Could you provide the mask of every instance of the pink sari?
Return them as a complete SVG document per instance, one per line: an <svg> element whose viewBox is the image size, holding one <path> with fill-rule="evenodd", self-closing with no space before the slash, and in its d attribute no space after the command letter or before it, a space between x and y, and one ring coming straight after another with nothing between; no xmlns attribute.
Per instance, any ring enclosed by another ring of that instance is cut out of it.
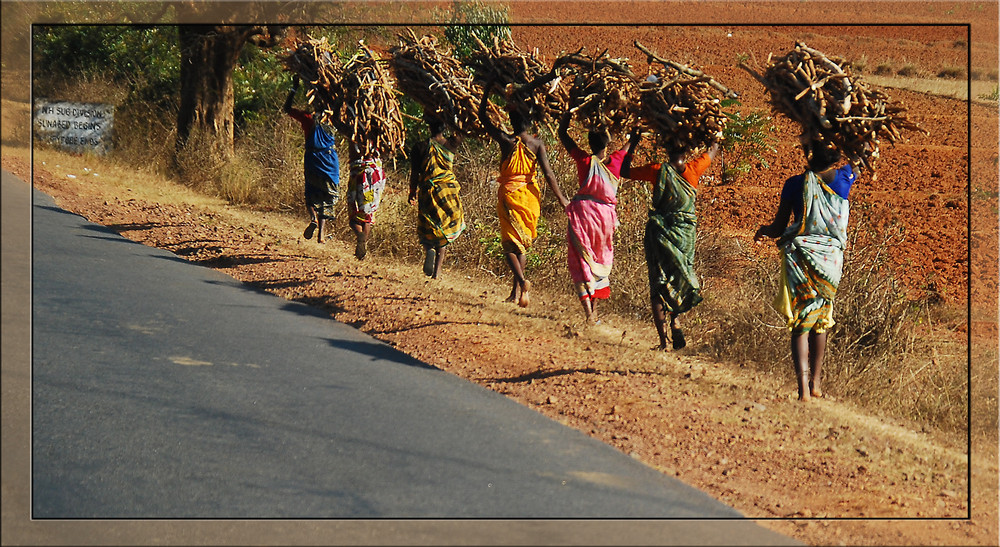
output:
<svg viewBox="0 0 1000 547"><path fill-rule="evenodd" d="M571 277L581 299L592 298L607 299L610 295L610 284L609 277L613 262L613 236L618 224L616 206L620 167L625 154L624 150L616 152L608 158L606 165L593 156L588 156L577 148L569 153L576 161L581 185L567 209L569 219L567 233L568 245L568 266Z"/></svg>

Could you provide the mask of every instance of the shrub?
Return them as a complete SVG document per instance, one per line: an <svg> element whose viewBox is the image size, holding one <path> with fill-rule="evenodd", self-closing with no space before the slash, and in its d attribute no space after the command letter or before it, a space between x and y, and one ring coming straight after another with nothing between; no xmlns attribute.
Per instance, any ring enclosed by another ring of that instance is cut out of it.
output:
<svg viewBox="0 0 1000 547"><path fill-rule="evenodd" d="M873 74L880 75L889 75L893 74L894 70L892 63L888 61L878 64Z"/></svg>
<svg viewBox="0 0 1000 547"><path fill-rule="evenodd" d="M755 111L745 115L738 111L725 113L728 120L723 133L722 149L723 183L734 181L749 172L757 164L761 164L765 169L769 166L766 158L774 153L776 141L773 134L776 130L771 117ZM726 106L739 106L738 101L728 100L722 103Z"/></svg>
<svg viewBox="0 0 1000 547"><path fill-rule="evenodd" d="M938 78L959 79L965 77L965 71L963 68L951 66L946 66L939 70L937 74Z"/></svg>
<svg viewBox="0 0 1000 547"><path fill-rule="evenodd" d="M896 71L897 75L907 77L913 77L918 75L918 69L914 64L908 63Z"/></svg>
<svg viewBox="0 0 1000 547"><path fill-rule="evenodd" d="M850 66L855 72L860 73L864 73L866 68L868 64L868 60L866 55L862 55L861 57L850 62Z"/></svg>
<svg viewBox="0 0 1000 547"><path fill-rule="evenodd" d="M34 67L45 67L45 71L35 71L33 78L35 95L44 96L68 82L91 79L99 76L102 81L124 87L128 92L115 103L140 102L160 106L174 102L180 74L180 55L176 26L135 27L116 25L99 26L77 25L40 25L33 28L32 58Z"/></svg>
<svg viewBox="0 0 1000 547"><path fill-rule="evenodd" d="M510 38L509 16L507 6L501 3L472 0L455 0L448 16L444 30L445 39L454 47L453 53L458 60L468 59L471 54L477 47L475 40L477 38L485 44L492 44L495 38L502 40Z"/></svg>
<svg viewBox="0 0 1000 547"><path fill-rule="evenodd" d="M267 49L256 47L245 47L241 52L233 74L234 112L234 122L237 131L247 128L252 123L262 121L274 113L279 112L290 89L289 79L279 58L280 52L274 49Z"/></svg>

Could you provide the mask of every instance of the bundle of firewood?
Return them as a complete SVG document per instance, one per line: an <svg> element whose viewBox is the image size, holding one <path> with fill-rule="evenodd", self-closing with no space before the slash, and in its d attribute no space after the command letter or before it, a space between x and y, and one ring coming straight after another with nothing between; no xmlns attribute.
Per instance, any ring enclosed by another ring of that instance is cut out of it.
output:
<svg viewBox="0 0 1000 547"><path fill-rule="evenodd" d="M870 90L851 72L849 63L841 58L828 56L798 41L794 49L782 57L774 59L770 56L763 77L741 62L740 66L749 72L769 90L773 110L787 116L802 126L804 139L825 142L839 150L851 162L862 165L874 176L875 161L879 156L878 144L883 137L893 143L902 139L901 128L928 133L906 117L902 102L892 103L886 94L878 90Z"/></svg>
<svg viewBox="0 0 1000 547"><path fill-rule="evenodd" d="M329 123L337 114L337 101L336 94L340 87L343 74L342 65L333 48L324 37L320 39L294 39L290 52L282 59L285 69L297 75L306 83L306 98L308 103L313 106L316 116L321 123Z"/></svg>
<svg viewBox="0 0 1000 547"><path fill-rule="evenodd" d="M492 46L488 46L475 37L478 47L466 63L473 72L475 82L484 87L490 85L503 96L507 111L515 111L525 119L535 123L544 122L548 119L555 118L567 108L568 90L561 85L562 79L539 56L536 50L529 54L520 50L512 40L502 40L495 37Z"/></svg>
<svg viewBox="0 0 1000 547"><path fill-rule="evenodd" d="M439 49L436 38L430 34L419 38L408 28L406 33L399 34L400 44L390 49L390 62L400 90L421 105L426 113L436 116L455 130L463 134L481 137L487 136L478 119L477 110L483 95L482 87L474 83L472 74L446 50ZM499 110L494 105L489 112L496 124L501 118Z"/></svg>
<svg viewBox="0 0 1000 547"><path fill-rule="evenodd" d="M713 142L719 141L727 119L722 112L722 98L736 99L738 95L699 70L661 58L635 40L634 45L644 53L650 66L650 76L639 85L640 108L639 115L645 126L654 133L657 144L669 150L693 150L710 147ZM663 66L654 70L654 62Z"/></svg>
<svg viewBox="0 0 1000 547"><path fill-rule="evenodd" d="M340 127L349 127L353 142L360 147L363 155L368 155L373 149L382 152L392 152L397 151L405 154L405 132L402 113L393 81L389 76L389 72L382 67L387 61L380 60L363 42L359 42L359 52L343 66L343 74L337 94L343 103L339 113Z"/></svg>
<svg viewBox="0 0 1000 547"><path fill-rule="evenodd" d="M636 124L638 111L638 88L636 80L625 59L611 59L606 51L595 57L584 55L582 49L574 53L560 56L554 63L558 71L572 75L572 82L569 92L569 109L588 131L606 132L615 135L628 131Z"/></svg>

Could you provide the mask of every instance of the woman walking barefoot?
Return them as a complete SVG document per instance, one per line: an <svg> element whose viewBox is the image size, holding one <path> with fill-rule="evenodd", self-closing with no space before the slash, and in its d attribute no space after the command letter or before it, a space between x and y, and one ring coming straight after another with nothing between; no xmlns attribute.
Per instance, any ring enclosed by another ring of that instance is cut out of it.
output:
<svg viewBox="0 0 1000 547"><path fill-rule="evenodd" d="M507 262L514 276L508 302L517 302L520 307L527 307L530 302L530 282L525 278L526 253L537 237L537 225L540 214L540 188L534 179L539 168L563 209L570 203L559 187L549 164L546 149L542 141L528 133L529 123L514 110L508 111L513 133L509 134L496 127L486 112L491 81L487 86L478 110L479 118L490 137L497 142L501 150L501 166L498 181L498 203L497 208L500 222L502 247Z"/></svg>
<svg viewBox="0 0 1000 547"><path fill-rule="evenodd" d="M610 284L609 277L613 262L613 235L618 223L616 208L620 169L625 156L631 149L631 140L623 149L608 155L607 148L611 138L606 131L589 131L588 138L592 153L588 155L580 149L568 133L568 128L573 111L568 109L561 118L558 130L560 141L576 163L580 187L567 207L568 221L568 267L588 321L596 321L596 299L607 299L610 295Z"/></svg>
<svg viewBox="0 0 1000 547"><path fill-rule="evenodd" d="M305 239L311 239L315 232L318 243L324 243L326 220L334 221L334 209L339 197L339 161L336 149L334 129L316 121L314 114L293 108L292 104L300 83L299 76L292 78L292 87L283 106L284 112L300 123L305 136L304 169L304 198L310 221L303 234Z"/></svg>
<svg viewBox="0 0 1000 547"><path fill-rule="evenodd" d="M432 137L428 141L415 144L411 151L411 174L408 201L412 204L416 198L418 210L418 222L417 229L420 242L425 248L424 274L432 278L437 279L444 258L446 246L459 237L466 227L461 200L459 196L460 186L453 172L454 155L462 140L461 136L454 133L448 137L444 137L444 123L437 117L425 115Z"/></svg>
<svg viewBox="0 0 1000 547"><path fill-rule="evenodd" d="M778 239L777 243L782 252L781 284L774 306L786 317L791 336L791 350L793 365L798 382L798 395L800 402L822 396L821 378L828 329L833 326L833 302L841 279L849 213L849 192L858 174L857 166L847 165L836 168L841 158L840 152L820 142L805 143L808 165L805 173L791 177L784 184L777 213L770 224L761 226L754 235L754 241L759 243L766 237ZM794 222L788 226L789 219L794 214Z"/></svg>

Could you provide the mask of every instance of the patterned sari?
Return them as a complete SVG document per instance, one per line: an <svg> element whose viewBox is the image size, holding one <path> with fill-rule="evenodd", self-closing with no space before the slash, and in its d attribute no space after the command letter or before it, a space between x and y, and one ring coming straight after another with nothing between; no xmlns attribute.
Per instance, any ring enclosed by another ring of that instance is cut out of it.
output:
<svg viewBox="0 0 1000 547"><path fill-rule="evenodd" d="M422 244L438 247L442 247L455 240L466 228L461 200L459 196L460 186L452 170L454 155L449 149L431 139L421 163L421 175L417 190L418 214L418 236Z"/></svg>
<svg viewBox="0 0 1000 547"><path fill-rule="evenodd" d="M843 266L843 256L849 213L849 201L838 195L813 172L806 172L803 187L804 210L799 220L788 228L778 242L783 252L783 264L780 291L774 302L775 308L786 317L788 328L794 332L824 332L834 325L832 304L840 282Z"/></svg>
<svg viewBox="0 0 1000 547"><path fill-rule="evenodd" d="M374 220L374 214L379 208L381 197L385 187L385 176L380 157L376 153L367 157L352 158L350 165L350 174L346 197L348 204L349 216L352 221L371 224Z"/></svg>
<svg viewBox="0 0 1000 547"><path fill-rule="evenodd" d="M619 180L596 156L590 156L589 171L582 181L581 187L571 201L567 208L568 218L568 267L580 299L607 299L610 295L610 282L609 277L613 263L613 234L618 225L616 196Z"/></svg>
<svg viewBox="0 0 1000 547"><path fill-rule="evenodd" d="M537 238L537 224L540 213L540 190L535 181L536 165L536 157L519 138L516 138L515 148L502 164L498 181L498 214L500 222L502 241L512 242L523 255Z"/></svg>
<svg viewBox="0 0 1000 547"><path fill-rule="evenodd" d="M652 298L659 298L666 311L673 313L687 312L702 300L700 293L700 284L693 267L697 220L695 207L696 189L669 164L663 163L653 187L652 204L645 230L644 247Z"/></svg>

